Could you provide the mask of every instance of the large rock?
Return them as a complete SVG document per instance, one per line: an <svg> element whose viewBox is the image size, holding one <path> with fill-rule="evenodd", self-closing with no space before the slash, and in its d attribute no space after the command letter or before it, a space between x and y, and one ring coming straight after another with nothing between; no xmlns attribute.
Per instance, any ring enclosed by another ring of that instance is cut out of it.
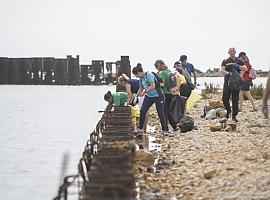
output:
<svg viewBox="0 0 270 200"><path fill-rule="evenodd" d="M220 123L214 123L216 124L211 124L209 125L210 129L212 132L216 131L220 131L223 127L224 126Z"/></svg>
<svg viewBox="0 0 270 200"><path fill-rule="evenodd" d="M216 110L215 109L211 109L211 110L207 112L206 117L207 120L216 119L217 117Z"/></svg>
<svg viewBox="0 0 270 200"><path fill-rule="evenodd" d="M150 152L143 149L139 149L136 153L135 155L135 159L136 159L138 165L146 166L149 167L154 165L155 161L155 156Z"/></svg>
<svg viewBox="0 0 270 200"><path fill-rule="evenodd" d="M221 107L221 103L220 100L210 100L212 99L208 100L209 106L214 109L216 108L220 108Z"/></svg>

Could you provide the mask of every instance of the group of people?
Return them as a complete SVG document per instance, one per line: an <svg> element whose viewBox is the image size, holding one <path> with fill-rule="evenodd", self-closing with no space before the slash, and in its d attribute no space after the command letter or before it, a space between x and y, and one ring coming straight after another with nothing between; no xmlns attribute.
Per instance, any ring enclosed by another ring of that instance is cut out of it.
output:
<svg viewBox="0 0 270 200"><path fill-rule="evenodd" d="M113 105L117 106L124 105L130 105L134 106L138 103L140 111L139 124L137 132L145 132L148 119L148 111L151 106L155 104L158 115L160 121L163 134L166 135L170 134L168 123L172 127L173 131L179 130L177 123L174 119L169 109L174 95L180 95L189 98L193 89L196 87L197 81L196 71L193 65L187 62L187 55L182 55L179 60L174 65L174 70L170 70L163 60L158 60L154 63L157 73L149 71L144 71L142 66L139 62L132 70L133 75L139 79L132 79L123 74L118 79L118 83L126 88L126 92L118 92L113 94L109 91L104 95L104 99L109 102L108 106ZM243 102L244 96L249 100L252 106L252 111L256 111L258 110L250 93L250 88L252 85L252 77L249 75L252 68L246 53L242 51L236 58L236 52L235 48L229 48L228 52L229 56L222 61L220 72L225 75L224 80L222 100L224 106L227 111L227 118L231 117L233 121L238 122L237 117L239 111L241 112L243 108ZM270 96L270 78L268 78L267 89L266 87L263 103L263 111L265 118L268 118L267 100ZM233 74L238 74L244 82L238 88L233 88L230 84ZM177 78L177 85L172 88L168 87L170 77L173 72ZM232 106L231 108L230 99L232 99ZM193 82L191 78L193 74Z"/></svg>
<svg viewBox="0 0 270 200"><path fill-rule="evenodd" d="M191 90L195 88L196 84L196 74L195 69L193 65L187 62L187 56L183 54L180 58L180 61L177 61L174 66L175 70L170 70L163 60L158 60L154 63L157 73L149 71L144 71L142 66L139 62L132 70L133 75L139 79L131 79L124 74L121 75L118 79L118 83L126 88L126 92L119 92L112 94L109 92L105 94L104 99L112 104L117 106L126 104L133 105L133 106L137 103L135 99L139 98L139 107L140 111L139 124L137 132L145 132L148 119L148 111L151 106L155 104L158 115L161 124L163 135L169 135L170 133L168 126L169 123L173 130L174 131L179 130L177 123L174 119L170 111L170 107L172 99L174 95L180 95L184 96L188 98L191 94ZM176 86L172 88L169 87L169 77L171 73L175 74L175 77L177 77ZM194 77L194 82L191 81L191 77L192 73Z"/></svg>
<svg viewBox="0 0 270 200"><path fill-rule="evenodd" d="M233 121L238 122L237 118L238 112L241 112L243 108L243 102L244 96L249 100L252 106L252 111L258 111L258 109L255 105L254 100L250 92L250 88L253 84L251 79L256 78L251 76L251 70L253 70L248 57L245 52L240 52L237 58L236 55L236 51L233 47L228 50L229 57L225 58L222 62L221 67L221 73L225 75L224 77L223 94L222 98L223 104L227 112L227 118L231 116ZM233 73L237 73L241 76L244 81L239 88L233 88L229 85L230 79L233 75ZM269 98L270 82L265 91L263 103L263 112L266 118L268 118L267 99ZM232 107L231 109L230 102L230 97L232 100Z"/></svg>

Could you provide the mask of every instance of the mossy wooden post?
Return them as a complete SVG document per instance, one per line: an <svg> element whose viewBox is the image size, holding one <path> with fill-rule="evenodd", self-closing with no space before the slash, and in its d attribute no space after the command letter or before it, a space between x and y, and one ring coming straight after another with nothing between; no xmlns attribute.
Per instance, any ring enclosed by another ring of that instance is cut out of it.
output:
<svg viewBox="0 0 270 200"><path fill-rule="evenodd" d="M118 77L122 75L121 74L125 73L128 77L131 77L131 68L130 63L129 56L121 56L121 61L119 62L117 62L116 69L116 92L122 91L126 91L124 87L120 86L117 81Z"/></svg>

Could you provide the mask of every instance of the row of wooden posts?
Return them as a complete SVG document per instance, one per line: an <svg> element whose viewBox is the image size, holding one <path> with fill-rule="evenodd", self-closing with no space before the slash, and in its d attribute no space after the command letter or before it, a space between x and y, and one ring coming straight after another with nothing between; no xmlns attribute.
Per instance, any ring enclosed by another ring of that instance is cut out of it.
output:
<svg viewBox="0 0 270 200"><path fill-rule="evenodd" d="M0 57L0 84L8 84L31 85L97 85L116 84L116 78L123 73L124 73L130 76L131 67L130 65L129 56L121 56L120 61L112 62L104 62L104 60L92 60L92 63L88 65L80 65L79 58L78 54L75 58L69 55L65 58L44 57L22 58L16 58Z"/></svg>

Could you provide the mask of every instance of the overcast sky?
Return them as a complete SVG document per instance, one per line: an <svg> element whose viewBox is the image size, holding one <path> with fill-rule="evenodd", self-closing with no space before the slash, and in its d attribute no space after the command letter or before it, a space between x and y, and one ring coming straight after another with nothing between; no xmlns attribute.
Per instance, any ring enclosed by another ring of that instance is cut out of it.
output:
<svg viewBox="0 0 270 200"><path fill-rule="evenodd" d="M183 54L187 54L189 62L193 63L195 67L204 71L209 68L220 67L222 59L226 57L229 47L236 47L237 52L246 51L254 67L266 70L270 70L270 0L264 0L75 0L0 0L1 4L0 9L0 56L15 57L64 57L69 54L74 56L80 55L80 64L87 64L96 59L102 59L106 61L114 61L119 60L121 55L129 55L132 67L140 61L146 69L154 68L153 64L156 59L163 59L170 67Z"/></svg>

